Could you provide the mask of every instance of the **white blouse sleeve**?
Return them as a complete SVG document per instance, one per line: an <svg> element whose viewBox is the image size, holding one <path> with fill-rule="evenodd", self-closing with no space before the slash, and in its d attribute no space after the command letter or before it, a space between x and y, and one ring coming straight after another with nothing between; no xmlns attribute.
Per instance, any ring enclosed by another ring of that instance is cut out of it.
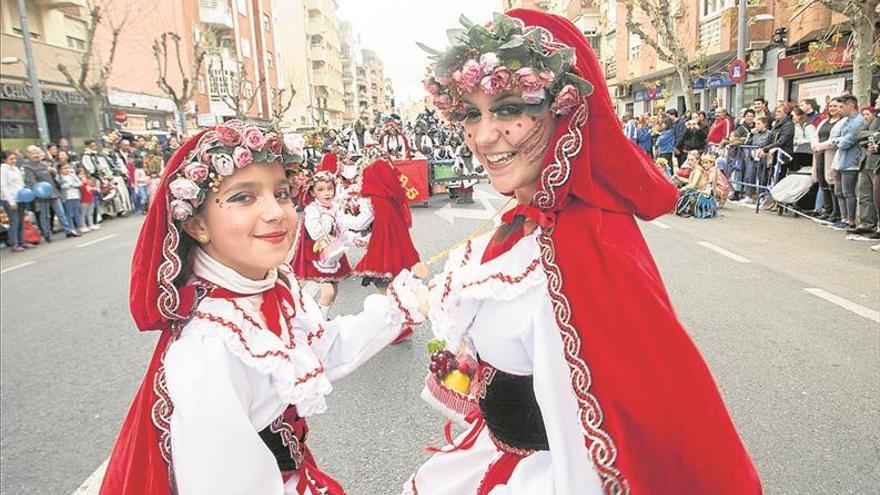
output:
<svg viewBox="0 0 880 495"><path fill-rule="evenodd" d="M250 389L243 364L229 352L222 342L211 338L193 336L184 338L172 344L165 358L166 381L174 409L171 419L171 450L176 482L179 495L232 495L247 493L282 495L284 490L281 474L274 457L259 436L249 418Z"/></svg>
<svg viewBox="0 0 880 495"><path fill-rule="evenodd" d="M303 212L305 229L310 238L314 240L317 240L326 235L323 227L321 223L321 213L318 208L310 204L305 207Z"/></svg>
<svg viewBox="0 0 880 495"><path fill-rule="evenodd" d="M357 216L345 214L342 217L342 225L345 229L357 231L363 231L370 227L374 219L374 214L371 202L369 198L359 198L358 202L359 212Z"/></svg>
<svg viewBox="0 0 880 495"><path fill-rule="evenodd" d="M533 361L533 385L537 402L540 408L552 457L552 476L554 484L552 495L572 495L584 493L584 487L602 486L586 447L578 413L578 405L571 385L569 368L565 358L560 332L555 319L549 297L545 297L533 315L533 323L522 337L523 344Z"/></svg>
<svg viewBox="0 0 880 495"><path fill-rule="evenodd" d="M305 313L296 331L301 332L310 326L314 329L305 335L299 334L297 338L306 340L323 364L325 376L332 382L346 376L381 350L397 337L405 325L414 325L424 320L418 309L418 301L413 291L422 284L405 270L389 284L387 295L374 294L367 297L364 301L363 311L357 314L337 316L331 320L325 320L316 302L305 294L303 298Z"/></svg>

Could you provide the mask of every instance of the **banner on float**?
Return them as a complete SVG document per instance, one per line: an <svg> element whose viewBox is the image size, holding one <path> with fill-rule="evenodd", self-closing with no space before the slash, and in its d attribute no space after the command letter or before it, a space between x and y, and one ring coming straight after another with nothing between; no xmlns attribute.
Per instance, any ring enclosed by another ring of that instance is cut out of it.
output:
<svg viewBox="0 0 880 495"><path fill-rule="evenodd" d="M400 173L400 182L405 191L408 198L411 203L424 202L428 201L429 197L428 163L426 159L417 159L415 160L394 160L394 165Z"/></svg>

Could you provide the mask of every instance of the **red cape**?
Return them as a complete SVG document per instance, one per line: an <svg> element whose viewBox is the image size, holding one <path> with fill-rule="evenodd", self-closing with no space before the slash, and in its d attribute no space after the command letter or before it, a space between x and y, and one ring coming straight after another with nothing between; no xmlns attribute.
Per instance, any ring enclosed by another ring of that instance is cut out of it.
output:
<svg viewBox="0 0 880 495"><path fill-rule="evenodd" d="M370 238L365 254L353 271L357 275L384 278L394 277L404 269L409 269L419 261L419 255L414 246L409 231L412 221L407 197L399 181L399 173L386 161L378 160L367 167L364 171L360 196L370 199L374 214Z"/></svg>
<svg viewBox="0 0 880 495"><path fill-rule="evenodd" d="M507 14L522 19L526 26L543 26L557 41L576 49L575 72L595 85L595 91L571 114L559 119L533 204L557 215L555 225L540 235L541 256L570 374L569 379L578 402L585 443L607 494L662 495L756 495L762 493L759 477L739 437L708 368L676 316L654 262L633 216L650 219L671 211L677 199L676 190L649 158L624 136L617 121L598 61L581 32L568 19L529 10L513 10Z"/></svg>

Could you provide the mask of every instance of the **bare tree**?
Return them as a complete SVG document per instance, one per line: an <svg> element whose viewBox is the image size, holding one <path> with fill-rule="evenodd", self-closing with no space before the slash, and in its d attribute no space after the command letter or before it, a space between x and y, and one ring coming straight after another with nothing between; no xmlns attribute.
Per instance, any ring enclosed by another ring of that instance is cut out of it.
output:
<svg viewBox="0 0 880 495"><path fill-rule="evenodd" d="M103 125L103 116L108 94L107 83L111 74L115 59L116 51L120 34L128 23L130 11L126 10L121 15L111 14L111 8L112 0L87 0L85 8L87 13L85 48L80 57L77 65L69 67L63 63L59 63L57 68L71 86L87 103L92 108L96 133L101 132ZM110 40L109 53L106 61L102 60L102 55L95 43L96 32L103 24L110 30Z"/></svg>
<svg viewBox="0 0 880 495"><path fill-rule="evenodd" d="M216 96L233 111L236 119L246 119L256 100L257 92L250 81L247 65L242 58L231 64L221 52L217 56L211 58L208 65L209 71L219 71L222 81L216 89ZM265 80L265 75L259 75L256 82L259 87Z"/></svg>
<svg viewBox="0 0 880 495"><path fill-rule="evenodd" d="M791 19L792 21L801 15L806 9L815 4L820 4L846 17L849 21L842 25L834 26L819 40L809 45L807 54L799 60L799 65L810 65L818 72L834 72L840 69L837 59L828 57L829 50L843 38L842 30L851 30L851 35L846 49L852 51L853 87L852 93L864 104L870 103L872 72L880 68L880 41L874 28L880 20L880 4L875 0L798 0L796 4L798 9Z"/></svg>
<svg viewBox="0 0 880 495"><path fill-rule="evenodd" d="M272 91L273 111L276 119L281 119L284 113L288 111L292 105L296 92L293 82L291 83L288 88L273 88Z"/></svg>
<svg viewBox="0 0 880 495"><path fill-rule="evenodd" d="M621 0L626 8L626 24L628 31L636 35L656 52L659 59L674 66L684 94L686 107L694 110L694 94L692 86L692 76L687 54L680 33L676 33L675 18L681 12L675 12L669 0ZM656 35L646 30L642 24L636 20L636 15L641 19L650 19Z"/></svg>
<svg viewBox="0 0 880 495"><path fill-rule="evenodd" d="M213 38L213 29L203 24L200 28L200 35L194 38L192 59L188 68L184 67L185 56L184 51L181 47L182 37L176 33L169 31L161 34L158 38L154 39L152 48L158 69L157 84L166 96L171 99L180 113L185 114L186 107L192 98L203 63L207 54L206 40ZM169 81L169 70L173 70L174 66L181 77L180 87L175 89ZM181 133L186 135L186 119L184 115L182 124ZM173 59L169 62L169 56Z"/></svg>

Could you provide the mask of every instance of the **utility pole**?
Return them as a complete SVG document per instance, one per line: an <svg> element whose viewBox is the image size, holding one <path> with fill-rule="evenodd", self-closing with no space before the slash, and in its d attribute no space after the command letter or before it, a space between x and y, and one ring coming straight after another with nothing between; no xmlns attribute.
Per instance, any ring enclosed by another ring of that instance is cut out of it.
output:
<svg viewBox="0 0 880 495"><path fill-rule="evenodd" d="M50 141L47 120L43 103L43 97L36 71L26 11L25 0L18 0L18 6L26 59L25 63L27 71L35 113L40 142L45 150Z"/></svg>
<svg viewBox="0 0 880 495"><path fill-rule="evenodd" d="M747 0L738 0L738 29L737 52L737 58L741 60L745 60L746 52L746 45L748 42L748 33ZM730 115L738 116L741 108L744 104L744 94L745 76L743 80L735 85L735 97L731 104L729 111Z"/></svg>

